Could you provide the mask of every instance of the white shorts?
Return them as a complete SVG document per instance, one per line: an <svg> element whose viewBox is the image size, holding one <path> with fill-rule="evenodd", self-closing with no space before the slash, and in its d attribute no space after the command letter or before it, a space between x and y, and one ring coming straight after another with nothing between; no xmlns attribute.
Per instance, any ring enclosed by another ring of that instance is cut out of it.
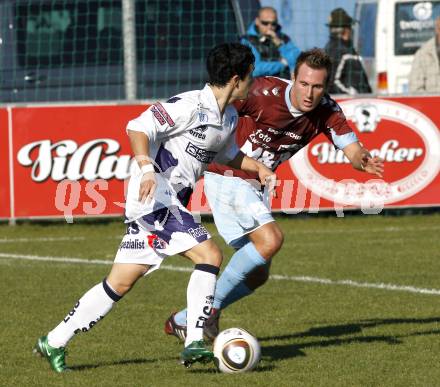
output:
<svg viewBox="0 0 440 387"><path fill-rule="evenodd" d="M165 257L174 255L190 249L200 243L212 237L204 226L196 222L192 215L187 209L180 205L167 208L163 208L155 211L127 224L127 231L123 238L116 255L114 263L130 263L150 265L149 273L159 268L162 262Z"/></svg>
<svg viewBox="0 0 440 387"><path fill-rule="evenodd" d="M204 183L204 190L213 214L214 220L217 228L220 234L228 244L238 249L248 242L247 234L267 223L274 221L269 206L263 199L263 193L257 189L247 181L238 177L229 176L225 176L213 173L205 172Z"/></svg>

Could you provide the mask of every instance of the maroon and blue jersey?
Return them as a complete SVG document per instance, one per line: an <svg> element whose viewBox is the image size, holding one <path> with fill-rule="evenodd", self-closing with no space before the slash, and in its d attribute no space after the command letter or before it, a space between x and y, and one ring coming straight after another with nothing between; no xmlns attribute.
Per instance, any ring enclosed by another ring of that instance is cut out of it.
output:
<svg viewBox="0 0 440 387"><path fill-rule="evenodd" d="M308 144L322 132L338 149L343 149L346 145L357 141L357 137L349 126L339 105L330 96L325 95L318 106L312 111L305 113L296 110L291 103L290 94L293 82L274 77L262 77L255 79L250 91L248 99L236 102L235 106L240 116L235 139L238 146L243 153L263 163L274 171L284 161L289 159L302 148ZM222 174L231 170L227 165L211 164L207 171ZM243 178L257 178L255 174L245 172L240 170L232 169L234 175Z"/></svg>

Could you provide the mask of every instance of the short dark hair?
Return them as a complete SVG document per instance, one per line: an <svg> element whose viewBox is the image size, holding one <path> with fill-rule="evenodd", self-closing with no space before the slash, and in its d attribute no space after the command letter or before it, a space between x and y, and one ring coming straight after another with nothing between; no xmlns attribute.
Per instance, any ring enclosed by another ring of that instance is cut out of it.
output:
<svg viewBox="0 0 440 387"><path fill-rule="evenodd" d="M244 80L249 71L250 66L255 62L255 58L250 47L237 43L223 43L212 48L208 54L206 65L209 78L207 82L214 86L225 86L234 75L238 75L242 81Z"/></svg>
<svg viewBox="0 0 440 387"><path fill-rule="evenodd" d="M258 17L260 17L262 12L265 11L271 11L277 15L277 12L275 8L270 6L264 6L266 7L261 7L258 11Z"/></svg>
<svg viewBox="0 0 440 387"><path fill-rule="evenodd" d="M314 69L327 69L327 75L326 84L328 81L331 73L332 67L332 61L330 57L323 49L317 48L313 48L303 52L298 56L294 70L294 75L296 79L300 66L305 63L310 67Z"/></svg>

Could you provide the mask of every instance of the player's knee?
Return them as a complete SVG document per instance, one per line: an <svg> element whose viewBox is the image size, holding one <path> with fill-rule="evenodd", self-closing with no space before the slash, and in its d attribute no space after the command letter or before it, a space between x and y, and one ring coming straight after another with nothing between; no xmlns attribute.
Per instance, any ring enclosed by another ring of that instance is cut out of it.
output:
<svg viewBox="0 0 440 387"><path fill-rule="evenodd" d="M272 252L272 256L276 254L281 248L284 242L284 235L281 229L277 226L278 227L274 228L271 240L272 240L271 246Z"/></svg>
<svg viewBox="0 0 440 387"><path fill-rule="evenodd" d="M266 283L269 277L270 264L260 266L255 269L251 272L248 275L246 279L246 285L249 289L254 290L263 285Z"/></svg>
<svg viewBox="0 0 440 387"><path fill-rule="evenodd" d="M221 266L223 256L221 251L219 247L215 243L211 238L197 245L191 249L183 253L183 255L191 260L195 264L207 264L219 267Z"/></svg>
<svg viewBox="0 0 440 387"><path fill-rule="evenodd" d="M114 264L109 274L106 279L107 284L114 292L120 296L123 296L130 291L139 278L140 278L148 271L149 267L145 265L123 264Z"/></svg>
<svg viewBox="0 0 440 387"><path fill-rule="evenodd" d="M123 296L127 293L129 292L133 285L123 281L114 280L110 280L107 278L106 282L109 287L117 294L122 297Z"/></svg>
<svg viewBox="0 0 440 387"><path fill-rule="evenodd" d="M222 263L223 257L222 253L219 247L215 244L210 244L209 248L205 249L203 256L201 258L198 263L210 264L211 265L218 267L220 267Z"/></svg>
<svg viewBox="0 0 440 387"><path fill-rule="evenodd" d="M209 261L208 263L217 267L220 267L222 263L223 257L221 250L216 246L216 248L212 250L210 254L209 255Z"/></svg>
<svg viewBox="0 0 440 387"><path fill-rule="evenodd" d="M110 288L114 290L116 294L120 295L121 297L128 293L133 287L137 280L137 279L116 278L108 276L106 281Z"/></svg>
<svg viewBox="0 0 440 387"><path fill-rule="evenodd" d="M262 256L266 259L271 259L281 248L284 241L283 231L275 224L264 233L264 237L260 238L258 242L255 244L257 249Z"/></svg>

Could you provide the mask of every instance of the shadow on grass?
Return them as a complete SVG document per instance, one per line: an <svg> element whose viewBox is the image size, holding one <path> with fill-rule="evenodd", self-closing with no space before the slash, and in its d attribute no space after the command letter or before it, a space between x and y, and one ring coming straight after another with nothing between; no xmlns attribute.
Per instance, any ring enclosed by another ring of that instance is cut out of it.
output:
<svg viewBox="0 0 440 387"><path fill-rule="evenodd" d="M190 372L194 374L223 374L215 368L198 368L196 369L190 369L189 373ZM275 367L276 366L270 365L267 365L263 366L257 366L257 368L252 371L253 373L266 372L274 371Z"/></svg>
<svg viewBox="0 0 440 387"><path fill-rule="evenodd" d="M258 338L259 342L277 340L285 340L295 338L318 337L330 337L347 335L362 332L362 328L369 328L386 325L409 324L421 324L440 323L440 317L434 317L425 319L415 318L376 319L362 320L361 321L353 323L337 325L333 325L311 328L305 332L284 335L261 337Z"/></svg>
<svg viewBox="0 0 440 387"><path fill-rule="evenodd" d="M108 362L93 364L86 364L73 366L69 366L69 368L73 371L81 371L103 367L119 365L145 364L150 363L155 363L159 360L157 359L123 359L125 360L121 360L112 362Z"/></svg>
<svg viewBox="0 0 440 387"><path fill-rule="evenodd" d="M257 338L260 342L276 340L288 340L302 338L314 337L333 338L329 340L324 339L299 344L295 344L266 346L262 347L262 355L273 360L289 358L300 356L306 356L303 350L309 348L321 348L359 343L365 343L380 342L392 345L402 344L405 338L428 335L440 335L440 330L420 331L402 335L379 335L365 336L362 329L387 325L410 324L421 324L440 323L440 317L424 319L416 318L376 319L362 320L358 322L338 325L334 325L312 328L304 332L296 333L285 335L272 336ZM347 335L356 335L351 337L338 337Z"/></svg>

